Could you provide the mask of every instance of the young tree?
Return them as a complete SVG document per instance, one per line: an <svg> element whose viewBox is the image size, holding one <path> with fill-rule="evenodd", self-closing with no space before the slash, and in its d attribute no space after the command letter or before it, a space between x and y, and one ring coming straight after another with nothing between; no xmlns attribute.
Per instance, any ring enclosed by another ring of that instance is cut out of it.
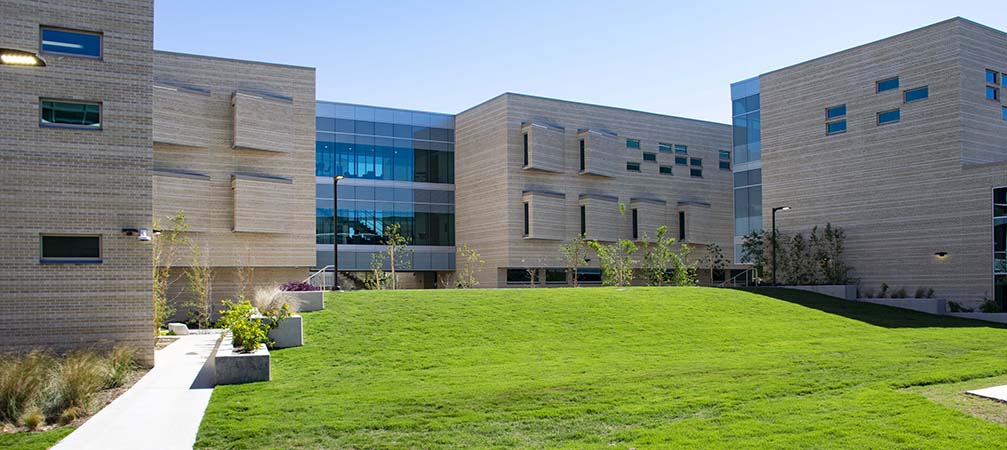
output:
<svg viewBox="0 0 1007 450"><path fill-rule="evenodd" d="M478 252L467 244L463 244L459 251L460 256L463 263L461 270L458 272L455 284L458 288L465 289L477 287L479 283L477 273L482 269L485 263Z"/></svg>
<svg viewBox="0 0 1007 450"><path fill-rule="evenodd" d="M813 229L811 246L813 255L821 274L823 281L828 284L849 284L851 280L849 276L850 269L842 260L845 243L845 231L840 227L833 227L828 222L819 238Z"/></svg>
<svg viewBox="0 0 1007 450"><path fill-rule="evenodd" d="M186 233L189 228L184 213L180 211L163 226L159 219L155 218L152 223L153 229L159 231L151 241L152 250L153 308L154 312L153 329L154 335L157 336L164 325L173 315L175 311L168 297L168 291L173 281L171 277L171 268L175 261L177 248L187 244Z"/></svg>
<svg viewBox="0 0 1007 450"><path fill-rule="evenodd" d="M632 281L633 275L633 266L638 262L631 257L639 250L633 241L623 239L615 243L607 245L602 244L596 241L589 242L589 246L595 251L599 258L599 262L602 272L602 280L604 285L621 287L629 285Z"/></svg>
<svg viewBox="0 0 1007 450"><path fill-rule="evenodd" d="M587 256L589 248L588 244L583 234L578 234L576 238L569 242L562 244L560 248L564 258L567 272L571 274L572 278L572 287L579 287L578 275L578 271L580 267L584 266L588 263Z"/></svg>
<svg viewBox="0 0 1007 450"><path fill-rule="evenodd" d="M687 261L692 251L691 247L683 243L678 252L672 252L671 256L672 268L673 269L671 283L676 286L694 286L698 283L694 266Z"/></svg>
<svg viewBox="0 0 1007 450"><path fill-rule="evenodd" d="M811 253L811 249L802 233L796 233L789 241L786 251L786 257L781 259L785 262L780 266L785 268L786 278L789 283L800 285L808 285L815 284L815 265Z"/></svg>
<svg viewBox="0 0 1007 450"><path fill-rule="evenodd" d="M706 255L701 259L700 266L708 269L710 274L710 282L712 283L716 281L718 275L722 274L729 264L729 260L725 257L721 248L717 243L709 243L706 247Z"/></svg>
<svg viewBox="0 0 1007 450"><path fill-rule="evenodd" d="M400 268L407 271L411 266L411 262L407 258L407 249L408 239L400 233L401 228L400 224L394 223L386 226L384 232L386 250L385 252L389 260L391 289L397 289L397 283L396 270Z"/></svg>
<svg viewBox="0 0 1007 450"><path fill-rule="evenodd" d="M254 275L253 256L252 258L250 247L246 246L245 251L236 270L238 281L238 298L252 298L252 289L254 285Z"/></svg>
<svg viewBox="0 0 1007 450"><path fill-rule="evenodd" d="M209 327L211 312L211 294L212 270L205 258L199 245L193 242L190 246L190 265L185 272L189 289L194 296L188 303L190 320L194 321L201 330Z"/></svg>
<svg viewBox="0 0 1007 450"><path fill-rule="evenodd" d="M759 277L762 277L767 264L765 245L765 234L761 229L750 233L744 236L742 245L740 262L744 264L750 264L756 272Z"/></svg>
<svg viewBox="0 0 1007 450"><path fill-rule="evenodd" d="M674 251L673 246L675 239L667 235L668 231L667 226L662 225L657 229L655 240L643 248L643 258L642 263L644 275L651 286L662 286L667 284L671 281L668 272L668 267L672 260ZM643 240L647 242L647 237L645 233Z"/></svg>
<svg viewBox="0 0 1007 450"><path fill-rule="evenodd" d="M370 272L368 274L365 278L364 283L368 289L377 290L382 290L388 286L388 274L384 269L384 264L387 256L385 252L378 253L372 253L371 258Z"/></svg>

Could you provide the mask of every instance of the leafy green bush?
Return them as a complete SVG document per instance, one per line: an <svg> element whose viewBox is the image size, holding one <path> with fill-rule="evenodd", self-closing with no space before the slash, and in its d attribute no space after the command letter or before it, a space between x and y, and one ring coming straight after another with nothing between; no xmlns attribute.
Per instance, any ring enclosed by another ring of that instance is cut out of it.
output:
<svg viewBox="0 0 1007 450"><path fill-rule="evenodd" d="M268 342L267 332L270 326L259 319L252 318L254 308L250 301L241 297L237 303L226 300L222 301L224 308L221 314L220 326L227 328L232 332L233 344L240 353L250 353L258 350L261 344Z"/></svg>
<svg viewBox="0 0 1007 450"><path fill-rule="evenodd" d="M993 313L1002 312L999 306L994 300L989 298L985 298L983 303L980 305L979 310L984 313Z"/></svg>

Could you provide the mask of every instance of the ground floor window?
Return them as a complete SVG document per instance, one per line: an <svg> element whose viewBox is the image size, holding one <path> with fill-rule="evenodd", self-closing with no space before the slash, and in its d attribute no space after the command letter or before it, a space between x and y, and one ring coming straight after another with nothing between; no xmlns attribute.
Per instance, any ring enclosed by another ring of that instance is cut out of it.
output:
<svg viewBox="0 0 1007 450"><path fill-rule="evenodd" d="M581 283L591 284L592 283L601 283L602 279L600 269L582 268L578 269L577 276L578 282Z"/></svg>
<svg viewBox="0 0 1007 450"><path fill-rule="evenodd" d="M567 281L566 270L561 268L550 268L545 270L545 279L546 283L551 284L565 284Z"/></svg>

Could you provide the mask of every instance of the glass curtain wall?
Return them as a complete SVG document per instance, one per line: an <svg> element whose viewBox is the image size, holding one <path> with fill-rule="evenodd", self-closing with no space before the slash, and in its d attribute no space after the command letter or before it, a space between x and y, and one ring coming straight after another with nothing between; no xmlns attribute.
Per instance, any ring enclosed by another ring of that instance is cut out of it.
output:
<svg viewBox="0 0 1007 450"><path fill-rule="evenodd" d="M993 194L993 227L994 231L993 246L994 299L1002 310L1007 311L1007 276L1007 187L994 189Z"/></svg>
<svg viewBox="0 0 1007 450"><path fill-rule="evenodd" d="M763 228L762 209L761 140L760 95L759 79L758 77L731 84L734 165L732 169L734 173L735 227L735 261L740 261L743 236Z"/></svg>

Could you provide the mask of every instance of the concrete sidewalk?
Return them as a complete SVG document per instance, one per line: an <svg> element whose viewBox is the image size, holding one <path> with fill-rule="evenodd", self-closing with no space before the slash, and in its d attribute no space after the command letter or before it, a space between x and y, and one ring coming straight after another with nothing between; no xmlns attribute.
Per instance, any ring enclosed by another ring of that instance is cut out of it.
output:
<svg viewBox="0 0 1007 450"><path fill-rule="evenodd" d="M161 350L155 352L155 366L131 388L52 448L59 450L170 449L191 449L214 386L212 362L205 365L221 335L217 334L199 334L185 336Z"/></svg>

